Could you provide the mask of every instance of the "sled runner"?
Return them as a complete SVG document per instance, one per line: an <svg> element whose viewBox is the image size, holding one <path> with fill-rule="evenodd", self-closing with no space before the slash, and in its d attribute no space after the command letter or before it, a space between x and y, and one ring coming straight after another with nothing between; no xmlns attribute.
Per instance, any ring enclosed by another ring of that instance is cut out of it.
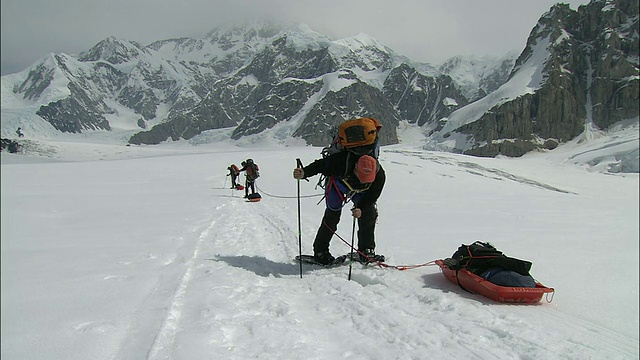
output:
<svg viewBox="0 0 640 360"><path fill-rule="evenodd" d="M446 278L455 284L470 292L475 293L496 301L504 303L516 303L531 304L539 302L544 294L554 293L554 289L547 287L536 281L534 287L515 287L501 286L493 283L463 268L462 269L454 270L449 267L455 265L455 260L449 258L444 260L435 260L437 264Z"/></svg>

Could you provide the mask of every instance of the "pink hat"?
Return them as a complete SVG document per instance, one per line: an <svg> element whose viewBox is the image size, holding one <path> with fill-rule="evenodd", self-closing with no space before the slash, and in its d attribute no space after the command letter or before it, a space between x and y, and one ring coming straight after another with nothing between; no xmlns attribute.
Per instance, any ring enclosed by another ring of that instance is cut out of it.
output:
<svg viewBox="0 0 640 360"><path fill-rule="evenodd" d="M368 155L364 155L359 158L356 165L355 171L358 178L361 183L371 183L375 180L377 167L377 163L375 159Z"/></svg>

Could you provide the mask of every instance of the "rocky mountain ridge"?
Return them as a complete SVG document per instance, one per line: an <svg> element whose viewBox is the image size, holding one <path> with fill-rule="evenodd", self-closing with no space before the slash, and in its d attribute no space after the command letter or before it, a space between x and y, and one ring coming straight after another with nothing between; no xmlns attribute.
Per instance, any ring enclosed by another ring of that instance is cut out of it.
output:
<svg viewBox="0 0 640 360"><path fill-rule="evenodd" d="M448 120L453 123L444 127L444 131L434 135L435 142L443 142L454 134L457 139L456 149L472 155L493 156L500 154L511 156L520 156L537 148L551 148L575 138L588 129L606 130L617 124L628 121L637 124L639 111L639 21L637 0L595 0L575 11L566 4L557 4L547 13L543 15L531 33L525 49L517 60L508 81L497 91L452 115Z"/></svg>
<svg viewBox="0 0 640 360"><path fill-rule="evenodd" d="M537 148L552 148L577 136L589 125L604 130L621 121L638 118L638 1L594 0L576 11L563 4L556 5L543 15L531 33L524 51L517 58L512 53L499 60L452 58L437 68L410 60L365 34L334 41L302 24L290 26L265 22L213 30L202 39L187 38L160 40L146 46L111 36L79 56L52 54L21 73L3 77L3 116L14 114L17 108L30 109L58 131L69 133L122 130L128 133L129 144L156 144L171 140L190 139L209 130L232 129L231 138L236 139L268 133L280 139L299 138L312 145L325 145L330 141L338 124L346 119L366 116L378 118L383 125L380 142L385 145L398 143L396 130L402 121L424 130L428 147L483 156L519 156ZM7 88L18 101L4 101Z"/></svg>

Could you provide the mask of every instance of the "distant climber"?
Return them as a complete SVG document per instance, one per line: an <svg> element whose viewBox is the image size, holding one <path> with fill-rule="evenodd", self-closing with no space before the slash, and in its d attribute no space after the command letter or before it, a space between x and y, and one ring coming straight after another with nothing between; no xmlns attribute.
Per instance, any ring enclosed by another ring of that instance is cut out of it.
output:
<svg viewBox="0 0 640 360"><path fill-rule="evenodd" d="M232 164L226 169L229 170L229 174L226 175L231 177L231 189L235 189L239 190L243 187L237 183L237 179L239 175L239 168L234 164Z"/></svg>
<svg viewBox="0 0 640 360"><path fill-rule="evenodd" d="M259 168L257 164L252 159L248 159L240 163L243 167L238 171L240 172L245 171L246 182L245 185L245 198L251 199L252 195L256 196L255 185L255 180L260 176L259 172ZM251 194L249 194L249 189L251 189Z"/></svg>

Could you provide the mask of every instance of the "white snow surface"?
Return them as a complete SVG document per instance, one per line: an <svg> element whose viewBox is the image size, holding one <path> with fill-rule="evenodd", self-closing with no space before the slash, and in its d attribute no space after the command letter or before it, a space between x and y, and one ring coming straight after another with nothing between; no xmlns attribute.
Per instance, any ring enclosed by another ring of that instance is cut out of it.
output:
<svg viewBox="0 0 640 360"><path fill-rule="evenodd" d="M487 240L509 256L533 261L532 275L544 285L555 288L555 295L535 305L504 305L467 292L445 279L437 266L428 265L405 271L353 264L349 281L349 265L328 269L304 265L301 278L299 263L293 260L300 250L309 254L324 208L315 180L298 182L290 176L297 157L307 164L319 156L319 147L286 146L264 140L235 147L222 132L208 134L219 141L201 144L177 142L154 146L125 146L114 141L41 140L28 155L1 154L1 359L436 359L639 359L638 173L615 174L593 170L584 160L595 149L599 158L606 158L605 139L576 141L549 152L531 154L519 159L479 158L422 149L411 142L382 148L380 158L388 179L379 203L376 252L386 255L388 265L419 265L450 256L461 244ZM260 165L261 176L256 182L263 201L249 204L240 192L231 190L226 167L250 157ZM353 221L346 210L331 245L333 255L349 253ZM403 138L419 142L420 132L403 128Z"/></svg>

